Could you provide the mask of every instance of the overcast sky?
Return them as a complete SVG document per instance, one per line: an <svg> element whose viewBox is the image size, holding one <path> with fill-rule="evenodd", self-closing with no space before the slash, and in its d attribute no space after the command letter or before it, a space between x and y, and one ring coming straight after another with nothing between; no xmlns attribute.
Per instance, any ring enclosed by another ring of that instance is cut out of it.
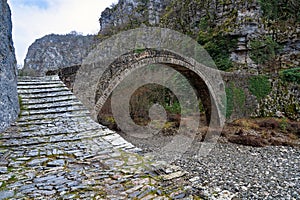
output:
<svg viewBox="0 0 300 200"><path fill-rule="evenodd" d="M66 34L75 31L84 34L94 34L98 32L100 28L98 20L102 11L107 7L119 1L117 0L8 0L8 2L12 11L13 31L13 38L18 64L23 64L28 48L35 40L44 36L45 35L53 33L58 34Z"/></svg>

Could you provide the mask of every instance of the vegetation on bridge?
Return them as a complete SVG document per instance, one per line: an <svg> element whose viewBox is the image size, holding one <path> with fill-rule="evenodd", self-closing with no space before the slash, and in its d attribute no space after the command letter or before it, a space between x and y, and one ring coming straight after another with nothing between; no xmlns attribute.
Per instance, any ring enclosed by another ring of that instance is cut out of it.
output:
<svg viewBox="0 0 300 200"><path fill-rule="evenodd" d="M271 84L267 76L261 75L257 76L255 76L250 78L249 81L249 89L251 93L257 97L258 101L259 101L269 94L270 93L272 88L271 85Z"/></svg>

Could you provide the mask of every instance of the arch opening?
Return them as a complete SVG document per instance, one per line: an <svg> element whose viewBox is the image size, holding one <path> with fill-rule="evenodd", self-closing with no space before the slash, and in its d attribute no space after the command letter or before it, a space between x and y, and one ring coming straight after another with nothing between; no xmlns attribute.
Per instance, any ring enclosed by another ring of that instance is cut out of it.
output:
<svg viewBox="0 0 300 200"><path fill-rule="evenodd" d="M204 124L208 126L211 122L212 110L216 108L215 102L212 96L206 81L199 74L192 70L193 66L183 58L169 51L159 51L151 49L146 49L141 52L130 52L121 56L112 63L99 79L95 97L96 106L100 104L100 108L97 112L97 121L102 124L109 126L111 128L118 130L118 128L113 117L111 106L111 96L117 80L121 82L124 77L136 69L145 65L160 64L167 66L177 71L187 79L189 83L193 88L197 96L200 112L203 114L200 119L200 124ZM133 120L138 124L146 125L149 121L149 108L155 103L159 103L165 107L170 106L171 111L167 113L169 122L173 122L177 127L181 119L180 112L174 112L177 106L178 101L175 97L175 102L170 102L170 99L174 98L171 91L166 88L153 85L150 88L149 85L140 88L132 96L131 101L130 114ZM165 92L164 101L160 99L156 99L156 101L151 101L145 97L153 98L156 95L157 91ZM137 106L144 106L133 102L140 98L145 105L142 109ZM107 82L107 77L111 77L111 82ZM113 88L108 92L104 92L108 88ZM218 121L218 119L214 119L214 121Z"/></svg>

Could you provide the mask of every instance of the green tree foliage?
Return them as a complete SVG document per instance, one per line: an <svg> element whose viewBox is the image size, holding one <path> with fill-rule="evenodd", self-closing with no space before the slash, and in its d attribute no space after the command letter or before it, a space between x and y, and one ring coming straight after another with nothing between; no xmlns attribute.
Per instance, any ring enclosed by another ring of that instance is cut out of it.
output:
<svg viewBox="0 0 300 200"><path fill-rule="evenodd" d="M296 68L294 68L281 71L280 74L281 79L287 82L293 82L299 84L300 84L300 67Z"/></svg>
<svg viewBox="0 0 300 200"><path fill-rule="evenodd" d="M218 69L226 71L226 70L230 69L233 65L231 59L230 61L230 56L231 52L237 45L237 39L227 35L222 35L221 33L215 34L214 35L212 31L203 32L205 31L200 31L197 39L199 44L203 45L203 46L208 52L214 61Z"/></svg>
<svg viewBox="0 0 300 200"><path fill-rule="evenodd" d="M300 22L300 0L259 0L260 5L263 11L264 16L268 19L277 21L282 20L282 21L291 20L295 21Z"/></svg>

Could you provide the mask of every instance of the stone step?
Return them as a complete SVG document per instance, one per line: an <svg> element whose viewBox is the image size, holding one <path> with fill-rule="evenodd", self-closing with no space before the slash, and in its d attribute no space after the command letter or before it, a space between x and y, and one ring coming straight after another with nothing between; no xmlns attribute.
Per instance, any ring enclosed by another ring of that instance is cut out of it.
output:
<svg viewBox="0 0 300 200"><path fill-rule="evenodd" d="M44 132L49 134L54 133L60 132L68 130L72 132L72 131L79 132L86 131L92 129L106 129L108 128L96 123L90 121L88 122L78 122L69 120L68 122L67 120L59 123L56 123L53 127L53 124L46 125L39 125L31 124L27 126L18 126L18 128L10 132L11 133L20 134L24 133L41 134ZM7 132L8 134L1 134L4 135L2 136L10 134Z"/></svg>
<svg viewBox="0 0 300 200"><path fill-rule="evenodd" d="M18 84L18 86L33 86L42 85L57 84L61 84L61 81L57 80L49 81L20 81L19 79Z"/></svg>
<svg viewBox="0 0 300 200"><path fill-rule="evenodd" d="M69 117L65 118L65 117L48 118L43 117L39 118L27 119L22 118L17 121L18 126L35 125L39 125L37 124L44 125L51 124L55 125L63 123L91 123L93 122L91 118L87 115L80 115L82 116L77 116Z"/></svg>
<svg viewBox="0 0 300 200"><path fill-rule="evenodd" d="M65 96L51 97L47 98L31 99L22 99L22 103L24 106L35 105L43 104L54 103L61 103L71 101L80 103L80 101L75 98L77 97L73 96L69 95L70 96Z"/></svg>
<svg viewBox="0 0 300 200"><path fill-rule="evenodd" d="M18 90L21 97L24 109L21 114L21 118L16 123L16 129L8 133L4 133L1 138L2 146L17 148L36 145L36 146L70 142L78 143L82 140L98 139L103 141L111 147L127 149L135 147L133 145L127 142L120 136L106 127L94 122L90 117L90 113L65 85L59 80L58 76L52 76L48 77L19 77Z"/></svg>
<svg viewBox="0 0 300 200"><path fill-rule="evenodd" d="M45 89L52 88L65 87L64 85L58 82L54 84L53 83L49 83L44 85L39 84L33 85L26 84L22 85L18 85L18 90L25 90L40 89Z"/></svg>
<svg viewBox="0 0 300 200"><path fill-rule="evenodd" d="M45 118L47 119L40 119L24 121L23 119L21 122L21 120L17 122L18 124L18 126L27 126L38 125L42 126L45 125L54 126L59 125L61 124L63 120L60 118L59 118L60 120ZM66 123L67 122L69 123L71 122L75 123L73 122L75 121L70 119L69 122L67 118L64 122ZM85 117L86 119L87 117L87 116L84 116L82 117L81 118ZM81 123L84 123L84 121L81 121ZM76 117L76 118L80 118L81 117ZM79 121L78 123L80 123Z"/></svg>
<svg viewBox="0 0 300 200"><path fill-rule="evenodd" d="M74 111L70 113L60 114L62 113L52 114L47 114L47 116L43 115L45 114L37 115L39 114L33 115L26 115L28 116L23 115L18 121L19 122L30 121L39 120L50 119L48 120L55 119L63 119L60 121L68 121L68 119L76 118L87 117L91 120L89 111L85 110L83 110L78 111Z"/></svg>
<svg viewBox="0 0 300 200"><path fill-rule="evenodd" d="M2 139L2 143L1 146L4 147L25 146L37 145L51 143L51 144L55 143L66 142L77 141L105 136L105 133L107 133L106 135L109 133L102 130L92 130L94 131L90 131L73 133L62 134L52 135L41 136L17 139Z"/></svg>
<svg viewBox="0 0 300 200"><path fill-rule="evenodd" d="M34 89L30 89L26 90L24 89L18 90L18 92L20 95L27 94L37 94L52 93L65 91L69 91L70 92L67 87L63 86L59 86L61 87L49 88Z"/></svg>
<svg viewBox="0 0 300 200"><path fill-rule="evenodd" d="M28 100L26 99L44 99L54 97L70 96L74 95L69 91L61 91L57 92L48 93L32 94L21 94L21 97L24 101L24 99Z"/></svg>
<svg viewBox="0 0 300 200"><path fill-rule="evenodd" d="M107 128L103 128L95 126L94 127L90 127L85 129L79 130L61 130L58 128L55 129L54 127L50 128L51 131L42 130L38 131L18 132L20 133L15 132L5 133L1 136L1 140L5 139L7 140L22 139L36 137L41 137L59 135L64 135L81 133L88 132L98 131L103 130L103 135L108 135L112 134L111 132L107 131L104 130Z"/></svg>
<svg viewBox="0 0 300 200"><path fill-rule="evenodd" d="M68 107L54 108L47 109L31 110L23 110L21 114L22 116L31 115L38 115L45 114L43 115L53 114L66 113L70 113L74 111L84 111L87 109L83 106L72 106Z"/></svg>
<svg viewBox="0 0 300 200"><path fill-rule="evenodd" d="M52 109L64 107L79 106L83 106L80 102L72 100L68 100L68 101L57 102L51 103L37 104L33 104L25 106L26 109L31 110L49 109Z"/></svg>
<svg viewBox="0 0 300 200"><path fill-rule="evenodd" d="M24 76L18 76L18 81L21 81L26 82L26 81L30 82L34 82L49 81L60 81L59 77L56 75L52 76L46 76L40 77Z"/></svg>

